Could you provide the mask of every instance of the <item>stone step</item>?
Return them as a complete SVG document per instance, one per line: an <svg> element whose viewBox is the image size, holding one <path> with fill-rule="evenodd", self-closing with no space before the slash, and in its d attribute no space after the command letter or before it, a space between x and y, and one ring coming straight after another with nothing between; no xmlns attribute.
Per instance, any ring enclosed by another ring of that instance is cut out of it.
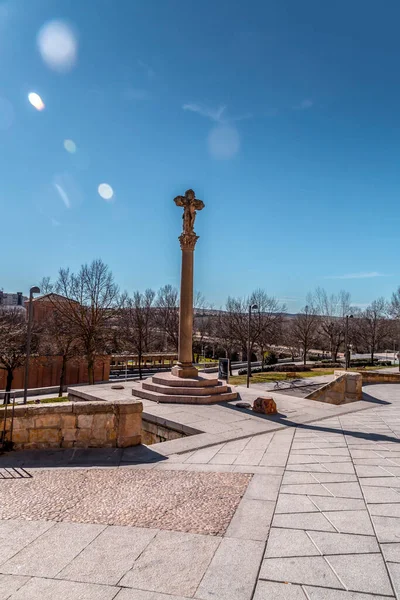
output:
<svg viewBox="0 0 400 600"><path fill-rule="evenodd" d="M198 404L212 404L220 402L228 402L237 399L238 395L237 392L230 391L225 393L209 395L170 395L156 392L144 389L142 388L134 388L132 391L132 395L139 398L150 400L155 402L164 403Z"/></svg>
<svg viewBox="0 0 400 600"><path fill-rule="evenodd" d="M228 386L220 382L216 386L196 387L175 387L154 383L154 378L151 380L147 380L142 383L142 388L146 390L168 395L201 395L201 396L225 393L229 391Z"/></svg>
<svg viewBox="0 0 400 600"><path fill-rule="evenodd" d="M195 378L180 378L173 375L169 372L170 373L157 374L152 377L152 382L156 384L173 387L184 387L188 388L197 387L209 387L217 386L219 382L218 378L204 374L200 375Z"/></svg>

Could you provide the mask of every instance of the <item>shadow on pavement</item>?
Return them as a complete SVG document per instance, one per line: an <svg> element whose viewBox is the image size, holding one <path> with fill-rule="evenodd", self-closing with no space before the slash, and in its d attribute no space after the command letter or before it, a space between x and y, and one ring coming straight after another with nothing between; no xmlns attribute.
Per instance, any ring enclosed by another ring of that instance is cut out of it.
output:
<svg viewBox="0 0 400 600"><path fill-rule="evenodd" d="M149 447L140 445L128 448L105 448L38 450L24 450L7 452L0 455L0 469L15 468L59 468L74 467L78 468L103 467L113 467L134 465L148 463L154 463L167 460L166 456L154 451Z"/></svg>

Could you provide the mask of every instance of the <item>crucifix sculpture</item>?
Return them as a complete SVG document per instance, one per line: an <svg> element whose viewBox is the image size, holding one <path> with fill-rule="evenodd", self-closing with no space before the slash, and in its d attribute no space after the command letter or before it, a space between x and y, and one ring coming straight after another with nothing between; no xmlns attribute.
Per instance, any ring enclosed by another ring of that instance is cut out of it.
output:
<svg viewBox="0 0 400 600"><path fill-rule="evenodd" d="M193 313L193 274L194 250L198 237L194 230L194 224L196 216L196 211L203 209L205 205L203 201L196 199L195 194L193 190L187 190L184 196L178 196L173 200L177 206L184 208L183 217L183 229L182 233L179 237L182 253L181 288L180 293L179 324L179 335L178 364L172 368L172 374L182 378L190 378L197 377L198 373L197 369L193 366L192 357Z"/></svg>
<svg viewBox="0 0 400 600"><path fill-rule="evenodd" d="M179 196L175 197L174 201L177 206L185 208L182 216L183 222L183 231L180 237L181 245L185 240L188 242L190 236L196 236L195 244L198 238L194 231L194 226L196 215L196 211L202 210L205 206L203 201L195 198L195 192L192 190L187 190L184 196ZM182 236L185 236L182 241Z"/></svg>

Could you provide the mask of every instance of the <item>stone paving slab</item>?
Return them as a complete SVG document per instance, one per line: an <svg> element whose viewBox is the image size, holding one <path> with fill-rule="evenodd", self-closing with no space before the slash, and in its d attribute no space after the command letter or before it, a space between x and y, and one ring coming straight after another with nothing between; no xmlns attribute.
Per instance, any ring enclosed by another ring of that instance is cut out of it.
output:
<svg viewBox="0 0 400 600"><path fill-rule="evenodd" d="M44 533L54 525L54 523L43 521L27 521L20 519L12 519L5 521L0 521L0 565L5 562Z"/></svg>
<svg viewBox="0 0 400 600"><path fill-rule="evenodd" d="M156 592L151 592L140 590L127 589L125 588L120 591L116 598L118 600L190 600L189 598L180 596L165 594Z"/></svg>
<svg viewBox="0 0 400 600"><path fill-rule="evenodd" d="M0 575L0 600L6 600L16 592L24 585L29 581L29 577L18 576L6 575Z"/></svg>
<svg viewBox="0 0 400 600"><path fill-rule="evenodd" d="M381 554L354 554L352 555L340 555L326 557L328 561L348 590L353 591L366 592L374 594L391 595L393 591L387 572L384 561Z"/></svg>
<svg viewBox="0 0 400 600"><path fill-rule="evenodd" d="M164 592L172 595L193 596L197 589L221 541L218 537L206 536L161 531L154 539L135 563L134 567L123 577L120 583L123 587L129 587L152 591Z"/></svg>
<svg viewBox="0 0 400 600"><path fill-rule="evenodd" d="M46 532L7 561L0 566L0 572L8 574L23 575L39 577L54 577L74 558L104 530L104 525L68 523L57 523Z"/></svg>
<svg viewBox="0 0 400 600"><path fill-rule="evenodd" d="M264 543L248 540L238 540L225 538L221 543L195 595L196 600L251 600L260 562L264 549Z"/></svg>
<svg viewBox="0 0 400 600"><path fill-rule="evenodd" d="M329 587L339 589L346 589L333 570L323 557L318 556L308 557L300 556L302 557L280 558L269 558L264 560L261 567L260 575L260 579L320 586Z"/></svg>
<svg viewBox="0 0 400 600"><path fill-rule="evenodd" d="M60 581L53 579L32 578L32 579L11 596L9 600L53 600L57 599L68 600L113 600L117 595L119 588L74 582Z"/></svg>
<svg viewBox="0 0 400 600"><path fill-rule="evenodd" d="M273 502L257 499L249 499L244 497L238 507L226 532L227 537L250 540L266 541L269 531L275 505L275 502Z"/></svg>
<svg viewBox="0 0 400 600"><path fill-rule="evenodd" d="M106 528L98 537L58 574L58 578L82 582L112 585L117 584L126 572L133 567L136 560L157 534L159 530L114 526Z"/></svg>
<svg viewBox="0 0 400 600"><path fill-rule="evenodd" d="M305 586L304 589L307 594L309 600L386 600L389 598L395 598L391 595L389 596L373 595L361 593L346 592L335 590Z"/></svg>

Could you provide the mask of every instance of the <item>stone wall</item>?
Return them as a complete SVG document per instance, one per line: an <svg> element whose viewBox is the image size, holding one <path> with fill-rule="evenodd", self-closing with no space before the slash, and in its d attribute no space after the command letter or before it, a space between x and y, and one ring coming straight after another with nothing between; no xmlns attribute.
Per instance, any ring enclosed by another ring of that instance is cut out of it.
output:
<svg viewBox="0 0 400 600"><path fill-rule="evenodd" d="M370 383L400 383L400 373L392 372L393 373L388 373L377 371L364 370L359 372L361 373L363 384Z"/></svg>
<svg viewBox="0 0 400 600"><path fill-rule="evenodd" d="M340 371L335 371L336 379L329 383L323 386L317 390L306 396L306 399L315 400L337 405L357 401L362 399L362 378L359 373Z"/></svg>
<svg viewBox="0 0 400 600"><path fill-rule="evenodd" d="M15 449L83 448L116 447L124 447L133 446L141 443L142 414L143 407L142 402L133 399L110 402L106 401L86 402L68 402L40 405L17 405L15 408L12 437ZM6 439L9 440L11 435L11 407L8 407L6 423ZM3 431L4 417L4 408L0 408L0 430Z"/></svg>
<svg viewBox="0 0 400 600"><path fill-rule="evenodd" d="M154 444L181 438L186 437L184 433L173 429L169 427L152 422L142 419L142 443L148 445Z"/></svg>

